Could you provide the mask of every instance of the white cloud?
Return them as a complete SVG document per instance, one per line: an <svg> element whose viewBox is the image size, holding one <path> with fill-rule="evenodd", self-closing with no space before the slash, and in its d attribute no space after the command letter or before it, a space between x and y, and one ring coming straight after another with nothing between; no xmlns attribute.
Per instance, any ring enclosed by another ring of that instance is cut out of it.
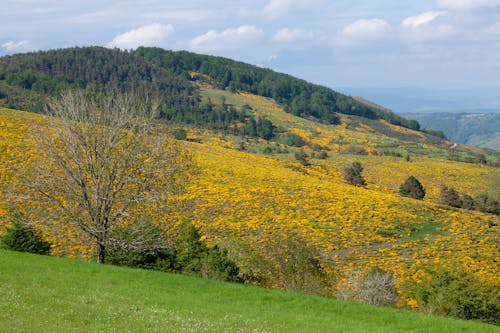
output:
<svg viewBox="0 0 500 333"><path fill-rule="evenodd" d="M270 0L264 8L264 14L269 18L277 18L285 15L292 11L297 10L305 10L317 7L324 1L320 0Z"/></svg>
<svg viewBox="0 0 500 333"><path fill-rule="evenodd" d="M230 28L219 32L214 30L211 30L204 34L196 37L190 41L191 48L195 50L200 50L213 51L227 49L236 49L242 45L250 42L258 38L262 33L263 31L252 25L243 25L237 28Z"/></svg>
<svg viewBox="0 0 500 333"><path fill-rule="evenodd" d="M338 43L346 45L361 43L366 42L370 40L377 39L383 37L387 33L390 28L389 24L385 20L377 18L372 19L361 19L354 22L346 26L341 30L337 40Z"/></svg>
<svg viewBox="0 0 500 333"><path fill-rule="evenodd" d="M441 12L433 11L429 11L415 16L411 16L406 18L402 21L401 26L405 29L416 29L424 25L428 25L429 24L437 18L442 15L446 13L447 12L439 11Z"/></svg>
<svg viewBox="0 0 500 333"><path fill-rule="evenodd" d="M447 8L451 10L474 10L482 8L495 7L500 7L500 0L437 0L438 4Z"/></svg>
<svg viewBox="0 0 500 333"><path fill-rule="evenodd" d="M299 40L321 38L320 34L312 31L309 31L298 28L283 28L276 33L273 37L273 40L277 42L293 42Z"/></svg>
<svg viewBox="0 0 500 333"><path fill-rule="evenodd" d="M4 48L8 51L12 51L21 50L27 47L29 43L27 40L23 40L19 42L10 41L2 44L1 46Z"/></svg>
<svg viewBox="0 0 500 333"><path fill-rule="evenodd" d="M134 49L140 46L160 46L164 42L165 38L169 35L174 32L174 27L169 24L165 25L154 23L155 24L146 25L129 31L119 35L115 37L112 41L107 44L108 47L117 47L123 49Z"/></svg>
<svg viewBox="0 0 500 333"><path fill-rule="evenodd" d="M430 40L443 38L451 34L455 31L454 27L451 25L437 22L439 18L447 14L447 12L441 11L428 11L430 12L425 12L418 15L407 17L401 23L401 27L403 30L405 37L411 40Z"/></svg>

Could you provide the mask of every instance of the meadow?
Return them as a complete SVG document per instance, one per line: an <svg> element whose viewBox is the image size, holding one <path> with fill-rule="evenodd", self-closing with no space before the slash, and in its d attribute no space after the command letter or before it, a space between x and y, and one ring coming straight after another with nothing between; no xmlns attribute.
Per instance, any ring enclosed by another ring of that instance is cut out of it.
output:
<svg viewBox="0 0 500 333"><path fill-rule="evenodd" d="M350 332L499 332L500 328L475 322L429 316L390 308L373 307L365 304L286 292L157 272L102 265L85 261L34 255L0 250L0 331L5 332Z"/></svg>

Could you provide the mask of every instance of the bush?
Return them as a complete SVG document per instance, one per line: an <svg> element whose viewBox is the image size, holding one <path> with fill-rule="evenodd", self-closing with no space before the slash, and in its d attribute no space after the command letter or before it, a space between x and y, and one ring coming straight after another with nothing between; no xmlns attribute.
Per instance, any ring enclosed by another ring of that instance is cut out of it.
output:
<svg viewBox="0 0 500 333"><path fill-rule="evenodd" d="M318 248L309 242L306 242L300 234L292 232L281 239L263 239L261 246L269 249L264 253L256 252L249 256L251 271L245 278L245 282L256 284L266 287L303 292L304 293L313 294L328 295L336 277L326 272L321 264L321 255Z"/></svg>
<svg viewBox="0 0 500 333"><path fill-rule="evenodd" d="M295 152L294 156L297 161L304 166L309 166L310 164L310 162L308 160L308 156L303 150L299 150L301 151Z"/></svg>
<svg viewBox="0 0 500 333"><path fill-rule="evenodd" d="M300 147L304 146L306 143L301 137L296 134L288 132L289 133L285 133L280 136L279 141L281 143L289 146Z"/></svg>
<svg viewBox="0 0 500 333"><path fill-rule="evenodd" d="M346 165L343 171L343 175L346 182L352 185L359 186L365 186L366 182L362 175L363 167L360 162L356 161L350 163Z"/></svg>
<svg viewBox="0 0 500 333"><path fill-rule="evenodd" d="M44 240L41 234L37 232L29 225L27 220L19 213L15 213L11 220L11 226L6 228L6 232L1 236L0 244L3 248L15 251L25 252L39 254L48 255L51 247L51 245L48 241Z"/></svg>
<svg viewBox="0 0 500 333"><path fill-rule="evenodd" d="M476 198L474 202L474 206L479 210L483 212L489 213L491 214L500 215L500 202L494 199L494 198L487 194L481 194Z"/></svg>
<svg viewBox="0 0 500 333"><path fill-rule="evenodd" d="M439 203L447 205L458 208L462 208L470 210L476 210L495 215L500 215L500 201L496 200L493 193L493 195L486 193L481 194L474 198L464 193L460 193L452 188L449 188L443 185L440 189L439 199Z"/></svg>
<svg viewBox="0 0 500 333"><path fill-rule="evenodd" d="M177 128L173 131L173 135L175 139L180 140L186 140L187 138L187 134L186 130L185 130L181 128Z"/></svg>
<svg viewBox="0 0 500 333"><path fill-rule="evenodd" d="M448 188L448 187L444 185L440 187L439 196L439 203L447 205L458 208L461 208L462 206L460 195L457 191L452 188Z"/></svg>
<svg viewBox="0 0 500 333"><path fill-rule="evenodd" d="M368 152L364 147L356 146L349 145L345 151L343 152L344 154L361 155L368 155Z"/></svg>
<svg viewBox="0 0 500 333"><path fill-rule="evenodd" d="M371 305L380 306L392 306L396 304L398 297L395 287L395 280L392 274L376 267L367 272L358 285L358 296L360 300L366 302Z"/></svg>
<svg viewBox="0 0 500 333"><path fill-rule="evenodd" d="M418 282L412 279L408 280L403 286L405 294L416 301L420 310L424 312L436 315L452 316L464 319L478 319L489 323L500 324L500 296L494 286L478 280L470 273L466 272L462 268L445 269L441 268L437 269L429 268L425 268L429 276Z"/></svg>
<svg viewBox="0 0 500 333"><path fill-rule="evenodd" d="M318 159L326 159L328 158L328 154L326 152L322 150L322 152L321 150L317 156Z"/></svg>
<svg viewBox="0 0 500 333"><path fill-rule="evenodd" d="M421 200L424 198L425 194L426 193L424 188L420 182L414 176L410 176L400 187L399 190L401 195L416 199Z"/></svg>
<svg viewBox="0 0 500 333"><path fill-rule="evenodd" d="M154 252L143 252L129 251L116 249L106 250L106 262L113 265L125 266L146 269L158 270L168 272L175 272L176 252L172 249L166 249Z"/></svg>
<svg viewBox="0 0 500 333"><path fill-rule="evenodd" d="M271 154L273 153L273 149L269 146L267 146L263 149L262 153L265 154Z"/></svg>
<svg viewBox="0 0 500 333"><path fill-rule="evenodd" d="M233 282L241 282L239 275L239 268L234 261L229 258L227 250L218 247L208 248L200 239L200 233L194 226L190 225L185 231L183 236L176 248L165 248L147 252L131 251L120 249L108 249L106 255L108 263L117 265L164 271L166 272L179 273L195 276Z"/></svg>
<svg viewBox="0 0 500 333"><path fill-rule="evenodd" d="M197 228L191 225L187 229L184 237L178 249L176 260L176 266L177 270L185 274L233 282L241 282L239 275L239 269L235 262L228 257L227 251L216 246L212 248L208 248L201 240L201 236Z"/></svg>

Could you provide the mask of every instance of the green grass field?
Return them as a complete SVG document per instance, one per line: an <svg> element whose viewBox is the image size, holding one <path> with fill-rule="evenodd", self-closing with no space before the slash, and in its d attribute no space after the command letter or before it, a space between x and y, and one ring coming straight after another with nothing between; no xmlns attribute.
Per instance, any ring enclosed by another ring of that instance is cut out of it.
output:
<svg viewBox="0 0 500 333"><path fill-rule="evenodd" d="M225 283L151 271L137 270L96 264L83 261L16 253L2 250L0 256L0 332L441 332L500 332L500 327L445 318L433 317L394 309L373 307L363 304L265 289L249 286Z"/></svg>

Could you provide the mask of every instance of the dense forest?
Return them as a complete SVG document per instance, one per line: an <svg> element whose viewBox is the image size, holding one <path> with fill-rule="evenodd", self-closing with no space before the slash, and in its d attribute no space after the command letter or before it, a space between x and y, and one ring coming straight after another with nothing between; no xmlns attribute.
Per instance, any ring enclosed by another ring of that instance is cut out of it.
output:
<svg viewBox="0 0 500 333"><path fill-rule="evenodd" d="M228 88L233 91L243 91L262 96L272 98L284 106L286 110L297 116L314 118L332 124L339 124L339 119L336 113L348 114L373 119L383 119L393 124L419 130L418 121L408 120L390 111L377 108L355 100L348 96L336 92L328 88L310 83L292 76L225 58L192 53L185 51L169 51L158 48L149 48L141 47L134 52L159 65L187 78L190 72L195 72L206 75L212 80L212 84L221 89Z"/></svg>
<svg viewBox="0 0 500 333"><path fill-rule="evenodd" d="M196 99L192 96L195 90L188 81L177 75L173 74L169 71L150 64L142 59L126 51L114 50L96 47L90 48L72 48L8 56L0 59L0 79L4 86L14 87L9 95L9 91L2 92L8 103L16 103L15 88L34 92L49 97L55 97L64 89L68 87L77 87L84 88L91 87L124 91L147 91L160 92L163 106L168 109L180 108L189 109L196 105ZM29 108L34 111L42 111L33 108Z"/></svg>
<svg viewBox="0 0 500 333"><path fill-rule="evenodd" d="M173 52L157 48L140 48L135 51L124 51L99 47L78 47L0 57L0 105L42 113L49 101L59 95L62 90L72 87L125 91L152 92L161 97L161 110L160 114L162 118L203 127L270 139L274 136L274 128L264 119L257 119L249 110L237 109L230 105L202 101L198 94L198 88L188 81L207 78L214 87L236 91L243 91L274 99L292 114L332 124L340 124L340 119L336 113L348 114L373 119L384 119L393 124L419 130L419 125L417 121L405 119L387 110L376 108L322 86L312 84L288 75L224 58L197 54L184 51Z"/></svg>

